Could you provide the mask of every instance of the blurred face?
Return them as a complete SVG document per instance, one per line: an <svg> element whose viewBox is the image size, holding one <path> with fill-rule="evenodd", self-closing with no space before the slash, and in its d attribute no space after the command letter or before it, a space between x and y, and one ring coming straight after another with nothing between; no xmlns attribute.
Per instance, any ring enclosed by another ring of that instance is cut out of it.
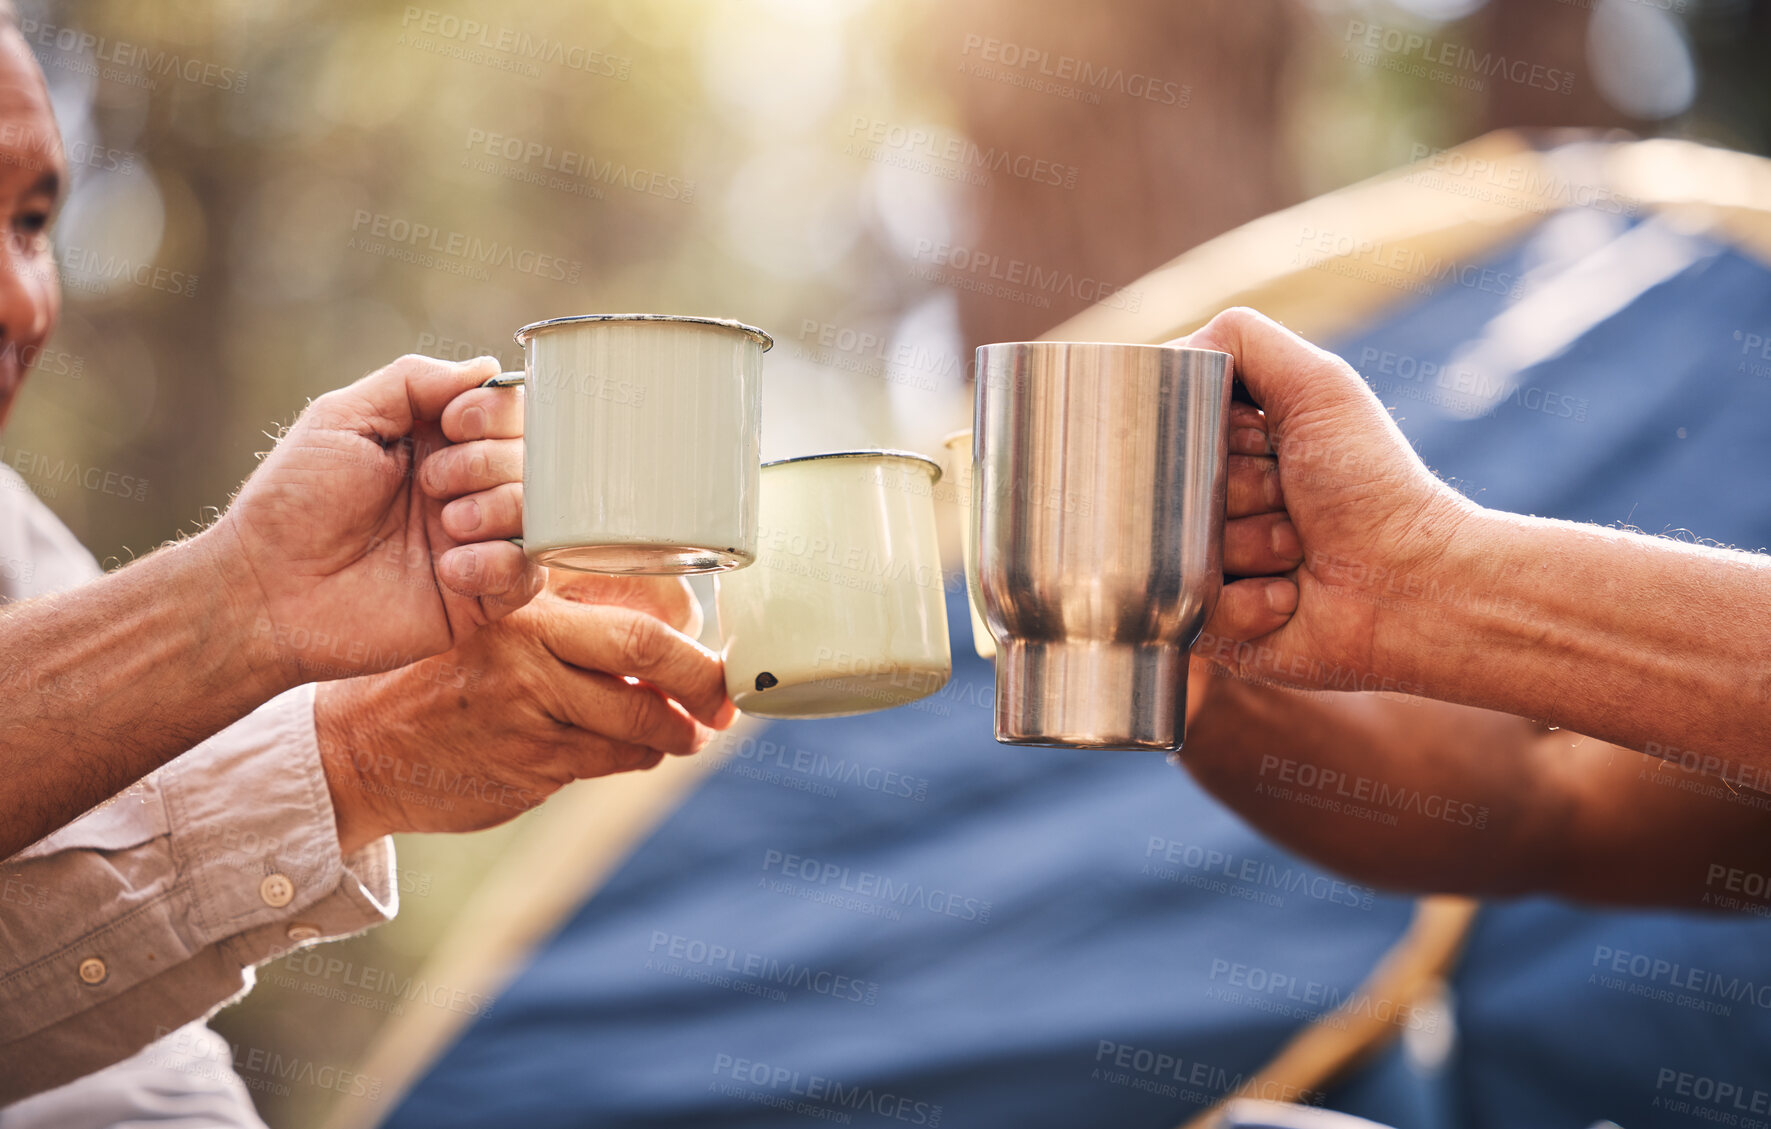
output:
<svg viewBox="0 0 1771 1129"><path fill-rule="evenodd" d="M55 326L60 304L58 277L48 234L50 220L67 178L62 148L43 76L22 37L10 26L0 33L0 425L4 425L28 367Z"/></svg>

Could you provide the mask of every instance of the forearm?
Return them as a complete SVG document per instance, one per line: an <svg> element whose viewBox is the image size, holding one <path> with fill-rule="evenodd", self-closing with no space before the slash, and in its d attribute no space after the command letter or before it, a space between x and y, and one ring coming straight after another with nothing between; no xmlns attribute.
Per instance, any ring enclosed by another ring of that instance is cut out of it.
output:
<svg viewBox="0 0 1771 1129"><path fill-rule="evenodd" d="M239 583L223 550L208 533L162 550L80 588L0 609L0 647L8 690L0 699L0 857L9 856L113 795L168 760L241 717L289 685L275 663L256 660L248 645L249 624L235 603Z"/></svg>
<svg viewBox="0 0 1771 1129"><path fill-rule="evenodd" d="M1468 518L1453 540L1441 584L1416 587L1380 640L1386 671L1437 698L1534 718L1636 749L1693 749L1758 769L1771 769L1771 559L1564 522L1480 511Z"/></svg>
<svg viewBox="0 0 1771 1129"><path fill-rule="evenodd" d="M1307 693L1219 677L1207 679L1197 718L1190 720L1182 762L1202 786L1280 844L1370 883L1394 889L1491 895L1516 893L1535 876L1540 859L1533 844L1560 808L1555 794L1534 784L1539 765L1529 754L1536 727L1517 718L1428 701L1365 694Z"/></svg>
<svg viewBox="0 0 1771 1129"><path fill-rule="evenodd" d="M1364 694L1305 693L1195 675L1206 686L1197 718L1190 722L1183 763L1204 787L1277 842L1370 884L1394 889L1491 897L1542 894L1599 904L1741 911L1771 907L1771 795L1730 787L1705 774L1702 758L1657 759L1568 731L1549 732L1518 718L1439 702Z"/></svg>
<svg viewBox="0 0 1771 1129"><path fill-rule="evenodd" d="M1540 742L1546 769L1541 785L1564 798L1563 811L1534 864L1543 892L1597 904L1763 912L1771 902L1771 794L1729 787L1706 773L1700 757L1681 757L1663 760L1575 734L1547 734Z"/></svg>

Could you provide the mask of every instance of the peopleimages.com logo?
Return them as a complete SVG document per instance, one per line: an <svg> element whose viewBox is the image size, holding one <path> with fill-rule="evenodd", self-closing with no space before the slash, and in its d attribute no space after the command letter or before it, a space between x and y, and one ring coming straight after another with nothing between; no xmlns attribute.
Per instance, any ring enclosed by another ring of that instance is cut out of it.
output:
<svg viewBox="0 0 1771 1129"><path fill-rule="evenodd" d="M1696 1010L1726 1015L1732 1013L1730 1004L1743 1004L1771 1010L1771 981L1710 970L1648 954L1599 945L1595 949L1588 982L1603 987Z"/></svg>
<svg viewBox="0 0 1771 1129"><path fill-rule="evenodd" d="M582 272L581 262L465 233L358 208L353 215L351 247L432 267L439 256L456 268L451 273L478 273L474 277L489 278L487 267L498 267L552 281L577 282Z"/></svg>
<svg viewBox="0 0 1771 1129"><path fill-rule="evenodd" d="M943 1115L943 1106L870 1086L845 1084L838 1079L718 1052L711 1072L719 1079L728 1079L752 1088L749 1093L716 1080L708 1089L750 1099L763 1105L820 1119L847 1123L855 1112L873 1114L886 1119L937 1129Z"/></svg>
<svg viewBox="0 0 1771 1129"><path fill-rule="evenodd" d="M1524 87L1566 94L1572 93L1575 81L1573 72L1496 52L1479 49L1410 30L1351 20L1344 38L1346 53L1364 50L1359 61L1375 63L1379 52L1427 69L1417 77L1465 79L1457 84L1479 90L1483 79L1496 79ZM1403 73L1416 73L1412 67Z"/></svg>
<svg viewBox="0 0 1771 1129"><path fill-rule="evenodd" d="M968 60L982 60L961 64L961 71L1012 85L1022 85L1035 90L1098 105L1103 91L1183 109L1191 105L1192 87L1117 66L1093 63L1078 57L976 34L967 34L960 54Z"/></svg>
<svg viewBox="0 0 1771 1129"><path fill-rule="evenodd" d="M789 988L838 1000L871 1006L878 1000L879 983L706 940L654 929L648 946L646 968L689 979L707 981L723 987L734 981L748 981L771 993L768 998L785 1000L783 989Z"/></svg>
<svg viewBox="0 0 1771 1129"><path fill-rule="evenodd" d="M1719 1125L1740 1126L1763 1126L1767 1121L1743 1115L1756 1114L1771 1114L1771 1092L1762 1085L1744 1084L1692 1072L1662 1067L1657 1072L1653 1107L1669 1112L1688 1114Z"/></svg>
<svg viewBox="0 0 1771 1129"><path fill-rule="evenodd" d="M975 174L1003 174L1035 184L1071 189L1075 188L1081 169L1042 156L982 146L964 136L931 126L908 126L855 113L850 120L846 153L875 161L887 152L939 162L950 169ZM934 172L932 165L912 163L890 162L922 172ZM962 176L952 176L979 185L985 181Z"/></svg>
<svg viewBox="0 0 1771 1129"><path fill-rule="evenodd" d="M991 901L968 897L918 882L899 882L886 875L767 848L763 859L764 883L771 872L820 888L833 888L837 893L854 895L894 907L922 909L935 914L980 923L988 922L993 905Z"/></svg>
<svg viewBox="0 0 1771 1129"><path fill-rule="evenodd" d="M1271 904L1284 904L1277 894L1297 893L1322 902L1369 910L1375 902L1376 888L1352 884L1298 867L1154 835L1148 837L1143 873L1152 877L1181 881L1194 887ZM1194 873L1183 876L1179 867Z"/></svg>
<svg viewBox="0 0 1771 1129"><path fill-rule="evenodd" d="M20 33L30 44L70 56L70 61L46 60L46 65L107 77L125 84L152 89L157 85L155 78L173 78L235 94L245 91L248 76L244 70L185 55L173 50L154 48L21 16L16 23Z"/></svg>

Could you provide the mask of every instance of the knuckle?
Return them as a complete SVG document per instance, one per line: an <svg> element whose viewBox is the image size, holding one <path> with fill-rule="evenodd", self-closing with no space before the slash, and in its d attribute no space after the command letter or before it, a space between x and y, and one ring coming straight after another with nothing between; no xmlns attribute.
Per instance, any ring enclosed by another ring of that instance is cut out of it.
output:
<svg viewBox="0 0 1771 1129"><path fill-rule="evenodd" d="M655 702L651 694L636 687L630 687L621 696L619 715L622 736L630 740L643 741L652 735L658 725Z"/></svg>
<svg viewBox="0 0 1771 1129"><path fill-rule="evenodd" d="M433 489L441 490L450 488L455 480L457 462L449 448L445 447L432 453L422 461L422 477L424 482Z"/></svg>
<svg viewBox="0 0 1771 1129"><path fill-rule="evenodd" d="M660 660L663 642L660 622L643 613L629 611L619 646L619 651L625 664L634 671L648 671L654 668Z"/></svg>
<svg viewBox="0 0 1771 1129"><path fill-rule="evenodd" d="M724 669L720 659L711 655L703 655L697 665L697 686L693 697L696 704L710 708L716 707L726 696Z"/></svg>

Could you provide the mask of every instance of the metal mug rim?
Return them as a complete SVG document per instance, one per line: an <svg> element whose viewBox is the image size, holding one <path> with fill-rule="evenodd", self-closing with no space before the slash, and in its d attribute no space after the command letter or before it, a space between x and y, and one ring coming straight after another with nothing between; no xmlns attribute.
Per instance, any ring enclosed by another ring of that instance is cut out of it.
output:
<svg viewBox="0 0 1771 1129"><path fill-rule="evenodd" d="M760 343L763 352L769 351L775 342L772 336L760 328L732 319L699 316L629 313L625 314L598 314L576 315L546 319L528 324L517 330L513 336L517 344L526 346L528 339L541 330L563 325L590 322L682 322L708 325L740 331Z"/></svg>
<svg viewBox="0 0 1771 1129"><path fill-rule="evenodd" d="M784 465L836 459L885 458L894 458L922 464L933 472L932 482L939 482L943 473L940 464L935 460L919 453L900 449L876 448L863 448L795 456L762 462L761 469Z"/></svg>
<svg viewBox="0 0 1771 1129"><path fill-rule="evenodd" d="M1188 346L1126 342L1098 341L1035 340L985 343L979 346L977 350L1018 347L1043 347L1050 348L1080 346L1103 347L1170 352L1213 354L1235 360L1234 355L1226 351Z"/></svg>

